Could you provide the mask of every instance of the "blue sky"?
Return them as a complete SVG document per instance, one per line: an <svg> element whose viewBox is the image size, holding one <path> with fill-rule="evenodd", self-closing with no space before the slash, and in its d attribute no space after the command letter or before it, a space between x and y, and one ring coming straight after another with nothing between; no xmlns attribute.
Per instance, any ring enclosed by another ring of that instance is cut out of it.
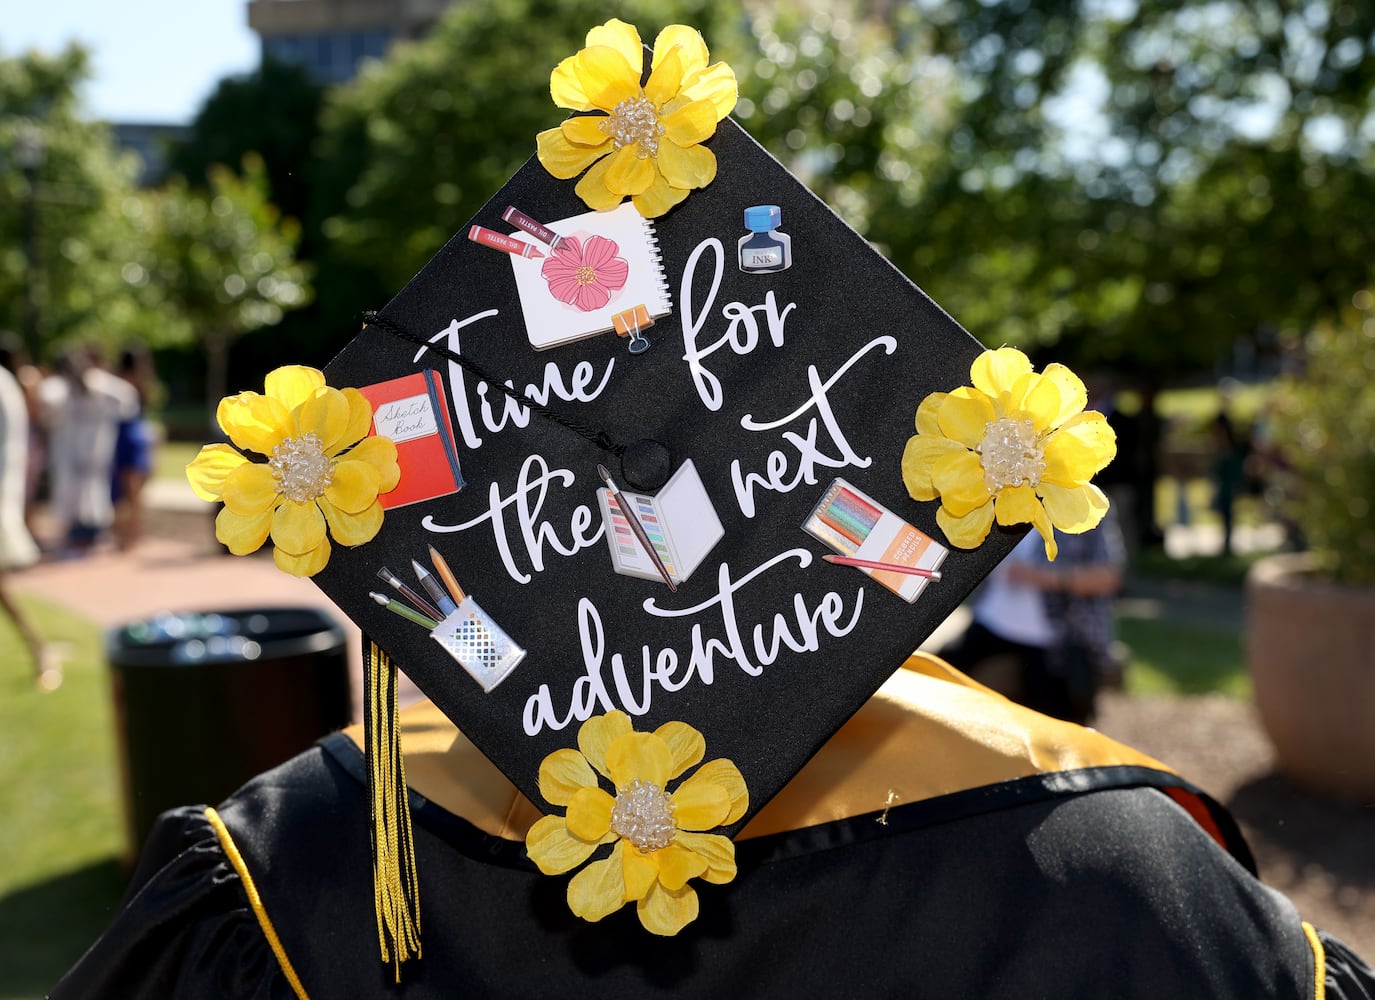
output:
<svg viewBox="0 0 1375 1000"><path fill-rule="evenodd" d="M167 123L188 123L222 77L254 70L258 61L258 39L247 27L247 0L7 0L0 22L0 56L10 57L31 48L54 52L76 39L93 52L93 74L83 93L84 107L90 116L107 120Z"/></svg>

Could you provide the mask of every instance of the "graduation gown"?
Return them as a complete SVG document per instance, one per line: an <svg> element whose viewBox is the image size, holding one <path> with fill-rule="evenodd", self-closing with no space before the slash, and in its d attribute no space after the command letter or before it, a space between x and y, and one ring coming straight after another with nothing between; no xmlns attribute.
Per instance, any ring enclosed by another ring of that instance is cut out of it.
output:
<svg viewBox="0 0 1375 1000"><path fill-rule="evenodd" d="M541 813L430 704L402 713L421 896L423 958L403 965L400 984L380 958L370 883L365 770L357 732L345 731L252 781L216 809L186 808L164 814L146 846L131 888L111 927L52 992L52 999L463 997L770 997L1245 998L1375 998L1375 972L1339 942L1306 924L1287 900L1258 881L1247 849L1227 812L1165 766L1093 731L1034 714L981 687L932 658L915 655L746 828L737 842L738 877L726 886L700 885L701 915L674 938L655 938L640 926L630 906L593 925L571 916L564 897L568 876L542 876L524 853L523 834Z"/></svg>

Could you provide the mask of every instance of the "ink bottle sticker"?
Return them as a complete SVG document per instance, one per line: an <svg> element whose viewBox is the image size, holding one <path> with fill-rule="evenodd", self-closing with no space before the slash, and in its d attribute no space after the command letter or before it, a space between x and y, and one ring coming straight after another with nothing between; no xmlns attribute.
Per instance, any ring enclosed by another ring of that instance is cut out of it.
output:
<svg viewBox="0 0 1375 1000"><path fill-rule="evenodd" d="M750 206L744 210L744 225L751 233L740 239L738 245L740 269L747 273L770 273L784 270L792 266L790 236L776 230L781 224L781 209L775 205Z"/></svg>

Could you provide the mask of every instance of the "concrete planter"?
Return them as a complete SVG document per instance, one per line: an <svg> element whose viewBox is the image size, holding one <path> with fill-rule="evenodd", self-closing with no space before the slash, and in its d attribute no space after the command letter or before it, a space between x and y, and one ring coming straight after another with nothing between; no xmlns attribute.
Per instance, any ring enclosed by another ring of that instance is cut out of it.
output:
<svg viewBox="0 0 1375 1000"><path fill-rule="evenodd" d="M1304 554L1283 554L1263 559L1252 568L1247 581L1247 655L1259 717L1275 748L1279 771L1317 793L1375 803L1375 587L1350 587L1316 578L1312 560Z"/></svg>

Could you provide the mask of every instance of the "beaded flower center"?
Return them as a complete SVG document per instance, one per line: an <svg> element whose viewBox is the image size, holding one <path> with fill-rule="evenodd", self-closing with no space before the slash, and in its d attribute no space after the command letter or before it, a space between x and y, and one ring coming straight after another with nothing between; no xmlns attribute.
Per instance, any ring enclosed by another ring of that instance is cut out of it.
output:
<svg viewBox="0 0 1375 1000"><path fill-rule="evenodd" d="M599 129L612 138L614 144L617 149L633 144L638 144L637 155L640 159L657 156L659 139L666 131L660 121L656 110L648 98L642 96L629 98L619 103L611 114L599 123Z"/></svg>
<svg viewBox="0 0 1375 1000"><path fill-rule="evenodd" d="M285 439L273 449L269 462L277 491L288 499L300 503L312 501L324 494L332 482L334 463L325 453L321 439L314 433L308 433L299 437Z"/></svg>
<svg viewBox="0 0 1375 1000"><path fill-rule="evenodd" d="M996 492L1002 488L1038 485L1046 467L1043 449L1032 420L1006 417L988 423L979 448L984 474L985 485L990 492Z"/></svg>
<svg viewBox="0 0 1375 1000"><path fill-rule="evenodd" d="M669 845L677 831L673 818L673 805L667 794L656 785L636 778L631 785L618 792L612 811L610 829L642 851L655 851Z"/></svg>

